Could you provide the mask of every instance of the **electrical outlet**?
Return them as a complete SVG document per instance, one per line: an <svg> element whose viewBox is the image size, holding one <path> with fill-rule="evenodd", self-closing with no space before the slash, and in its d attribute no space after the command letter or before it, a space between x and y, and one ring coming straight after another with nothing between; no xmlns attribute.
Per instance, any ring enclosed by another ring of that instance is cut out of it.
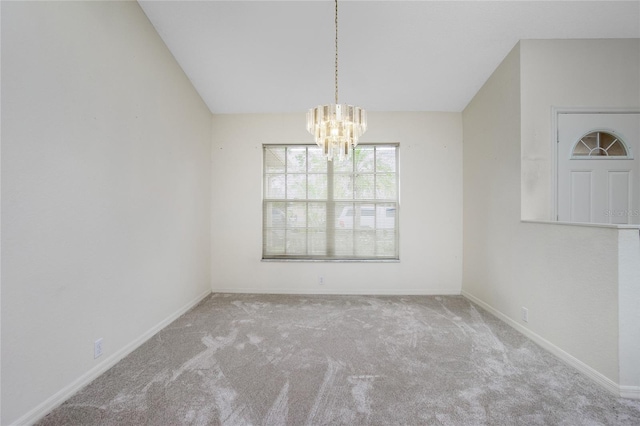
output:
<svg viewBox="0 0 640 426"><path fill-rule="evenodd" d="M325 281L324 276L320 275L319 277L318 275L318 284L320 285L324 285L325 283Z"/></svg>
<svg viewBox="0 0 640 426"><path fill-rule="evenodd" d="M95 359L101 356L103 352L103 340L104 339L100 338L94 342L94 359Z"/></svg>
<svg viewBox="0 0 640 426"><path fill-rule="evenodd" d="M522 321L527 322L528 322L528 309L524 307L522 307L521 316L522 317Z"/></svg>

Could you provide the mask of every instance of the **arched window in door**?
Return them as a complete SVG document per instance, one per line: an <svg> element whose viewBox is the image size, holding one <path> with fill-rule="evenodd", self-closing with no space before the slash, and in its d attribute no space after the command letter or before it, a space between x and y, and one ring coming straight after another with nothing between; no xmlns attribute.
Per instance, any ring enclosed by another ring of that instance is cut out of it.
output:
<svg viewBox="0 0 640 426"><path fill-rule="evenodd" d="M617 159L626 159L630 158L629 151L623 141L615 135L605 131L593 131L580 138L575 144L572 151L572 159L596 159L600 158Z"/></svg>

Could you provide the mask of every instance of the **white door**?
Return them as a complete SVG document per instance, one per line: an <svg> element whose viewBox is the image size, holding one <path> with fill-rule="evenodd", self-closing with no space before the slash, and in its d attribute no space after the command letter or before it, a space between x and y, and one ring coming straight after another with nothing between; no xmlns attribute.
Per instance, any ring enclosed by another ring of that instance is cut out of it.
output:
<svg viewBox="0 0 640 426"><path fill-rule="evenodd" d="M559 113L558 118L558 184L558 221L621 224L640 224L640 113Z"/></svg>

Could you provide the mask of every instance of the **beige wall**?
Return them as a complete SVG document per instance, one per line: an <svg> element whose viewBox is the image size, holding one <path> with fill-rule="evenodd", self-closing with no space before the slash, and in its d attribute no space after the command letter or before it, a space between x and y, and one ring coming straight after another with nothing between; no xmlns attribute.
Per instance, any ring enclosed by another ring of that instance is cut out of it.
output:
<svg viewBox="0 0 640 426"><path fill-rule="evenodd" d="M553 150L551 116L553 107L612 108L640 108L640 39L602 39L598 40L521 40L521 65L522 169L522 218L530 220L556 220L552 217L554 161L552 157Z"/></svg>
<svg viewBox="0 0 640 426"><path fill-rule="evenodd" d="M464 218L463 290L489 303L511 298L514 288L509 282L523 265L513 263L511 250L517 238L513 233L517 230L520 220L519 198L520 188L520 90L520 78L519 45L516 45L463 112L464 146L463 158ZM511 311L514 315L519 306L512 306Z"/></svg>
<svg viewBox="0 0 640 426"><path fill-rule="evenodd" d="M212 263L213 291L272 293L459 294L461 280L462 228L462 138L461 113L369 113L370 126L360 142L398 142L400 146L400 263L280 262L261 262L261 226L262 143L313 143L312 136L305 131L305 114L267 115L213 115L213 199L212 220L214 225ZM318 284L319 274L326 278L323 287Z"/></svg>
<svg viewBox="0 0 640 426"><path fill-rule="evenodd" d="M595 227L521 222L520 206L527 204L525 187L531 186L529 179L548 186L550 181L541 176L531 178L526 164L536 157L548 156L551 149L549 131L551 119L550 105L532 109L533 77L541 64L531 64L532 55L548 59L557 56L589 55L592 46L595 58L603 51L602 41L559 42L549 40L521 43L511 52L463 112L464 143L464 241L463 292L614 392L620 383L619 359L619 271L630 271L638 259L619 266L619 239L624 231L613 227ZM599 77L597 90L585 89L592 97L573 98L568 95L562 98L565 105L593 105L624 106L629 97L599 98L598 93L622 92L617 89L618 81L606 74ZM626 41L604 43L614 52L634 45ZM529 312L529 323L521 321L521 310L525 306ZM556 77L562 75L562 62L555 61ZM630 82L628 89L637 93L638 83ZM629 335L637 332L637 328L628 330ZM548 201L540 212L549 208ZM570 78L572 74L568 73L562 78ZM601 88L610 84L612 89ZM539 85L540 92L547 90Z"/></svg>
<svg viewBox="0 0 640 426"><path fill-rule="evenodd" d="M34 420L68 393L141 342L143 337L210 290L210 167L211 115L136 2L2 2L2 415L1 424ZM94 361L93 346L96 339L104 338L104 355Z"/></svg>

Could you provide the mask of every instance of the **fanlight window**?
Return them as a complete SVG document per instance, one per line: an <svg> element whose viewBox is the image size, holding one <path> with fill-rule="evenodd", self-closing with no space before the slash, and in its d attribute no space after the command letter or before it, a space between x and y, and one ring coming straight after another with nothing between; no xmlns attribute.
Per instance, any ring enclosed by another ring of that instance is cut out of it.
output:
<svg viewBox="0 0 640 426"><path fill-rule="evenodd" d="M618 158L628 158L629 154L624 142L614 135L610 133L602 131L595 131L583 136L575 145L572 154L572 158L576 159L595 158L605 158L609 157Z"/></svg>

